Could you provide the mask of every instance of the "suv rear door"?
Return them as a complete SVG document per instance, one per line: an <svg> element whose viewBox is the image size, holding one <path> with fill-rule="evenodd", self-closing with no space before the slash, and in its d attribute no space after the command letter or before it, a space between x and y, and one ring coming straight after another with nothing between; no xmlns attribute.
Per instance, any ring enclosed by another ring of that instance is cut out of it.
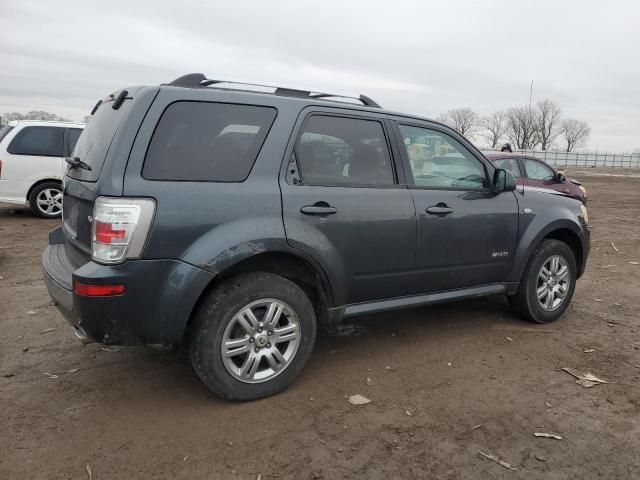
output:
<svg viewBox="0 0 640 480"><path fill-rule="evenodd" d="M424 293L503 282L507 280L515 249L518 230L518 204L513 192L495 193L490 187L490 177L487 164L464 143L464 139L435 124L400 120L396 123L398 142L402 147L404 164L416 208L418 239L416 268L419 273L417 279Z"/></svg>
<svg viewBox="0 0 640 480"><path fill-rule="evenodd" d="M313 257L330 270L335 306L410 294L411 285L406 274L414 268L416 240L415 210L411 196L406 187L403 174L394 161L397 154L391 146L385 122L377 116L364 112L355 113L345 109L316 108L305 112L298 121L299 130L295 137L295 143L288 150L288 166L285 178L281 178L284 224L289 244Z"/></svg>
<svg viewBox="0 0 640 480"><path fill-rule="evenodd" d="M76 143L74 151L75 156L90 166L91 170L67 167L63 185L63 230L68 248L67 251L76 265L86 262L91 255L91 226L94 202L99 195L112 196L122 196L124 172L133 140L140 124L158 90L156 87L136 87L124 92L122 96L114 94L102 101L94 112ZM133 108L134 102L139 108ZM69 138L69 145L73 139Z"/></svg>

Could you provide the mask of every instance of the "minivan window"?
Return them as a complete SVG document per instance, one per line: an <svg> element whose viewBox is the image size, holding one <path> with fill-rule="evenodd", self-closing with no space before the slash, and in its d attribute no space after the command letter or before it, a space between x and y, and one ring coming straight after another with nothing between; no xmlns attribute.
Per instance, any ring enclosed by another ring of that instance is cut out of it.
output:
<svg viewBox="0 0 640 480"><path fill-rule="evenodd" d="M72 178L85 181L95 182L99 177L110 146L121 122L132 104L132 99L125 99L119 109L115 110L111 108L113 100L102 102L99 108L93 115L80 136L73 152L74 156L91 166L91 170L76 168L67 168L67 175Z"/></svg>
<svg viewBox="0 0 640 480"><path fill-rule="evenodd" d="M481 190L485 185L485 172L482 164L473 154L451 136L435 130L408 125L399 125L399 129L403 139L415 185L419 187L432 188Z"/></svg>
<svg viewBox="0 0 640 480"><path fill-rule="evenodd" d="M18 155L48 156L63 157L64 133L64 128L59 127L29 126L22 129L13 139L7 149L8 153Z"/></svg>
<svg viewBox="0 0 640 480"><path fill-rule="evenodd" d="M79 138L82 133L83 129L70 128L68 131L68 150L70 154L73 153L75 147Z"/></svg>
<svg viewBox="0 0 640 480"><path fill-rule="evenodd" d="M166 109L157 125L148 148L143 168L142 175L145 179L156 180L229 182L240 182L245 180L250 172L276 116L276 108L235 104L181 101L172 104Z"/></svg>
<svg viewBox="0 0 640 480"><path fill-rule="evenodd" d="M382 186L394 184L394 174L383 128L380 121L323 115L312 115L306 119L302 127L295 149L295 155L299 166L303 184L309 185L338 186L342 185L365 186Z"/></svg>
<svg viewBox="0 0 640 480"><path fill-rule="evenodd" d="M7 125L1 128L0 129L0 141L5 138L10 131L15 127Z"/></svg>

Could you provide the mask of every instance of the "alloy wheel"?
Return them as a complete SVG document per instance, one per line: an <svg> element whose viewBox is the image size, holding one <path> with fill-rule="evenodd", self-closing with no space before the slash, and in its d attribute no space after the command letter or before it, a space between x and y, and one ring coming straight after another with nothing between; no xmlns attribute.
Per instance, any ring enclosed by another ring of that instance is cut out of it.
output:
<svg viewBox="0 0 640 480"><path fill-rule="evenodd" d="M287 304L279 300L268 298L252 302L242 308L234 315L222 334L221 353L225 368L236 379L246 383L260 383L270 380L278 375L290 365L299 347L301 336L300 321L294 310Z"/></svg>
<svg viewBox="0 0 640 480"><path fill-rule="evenodd" d="M41 191L36 198L36 203L39 210L45 215L50 216L59 215L62 210L62 193L60 190L52 188L48 188Z"/></svg>
<svg viewBox="0 0 640 480"><path fill-rule="evenodd" d="M543 264L538 275L536 287L536 294L539 306L544 310L550 312L555 310L560 307L566 297L569 290L570 282L570 269L567 261L562 255L554 255L547 259Z"/></svg>

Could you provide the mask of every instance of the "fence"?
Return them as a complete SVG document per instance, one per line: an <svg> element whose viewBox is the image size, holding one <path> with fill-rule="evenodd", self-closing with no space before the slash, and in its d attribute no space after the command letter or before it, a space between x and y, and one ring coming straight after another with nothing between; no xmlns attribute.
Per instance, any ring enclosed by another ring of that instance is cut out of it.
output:
<svg viewBox="0 0 640 480"><path fill-rule="evenodd" d="M560 167L574 166L585 167L610 167L633 168L640 168L640 153L608 153L588 152L584 153L570 152L542 151L534 151L530 150L524 151L516 151L514 153L529 155L543 160L552 165ZM498 151L490 150L482 150L486 154L495 153Z"/></svg>

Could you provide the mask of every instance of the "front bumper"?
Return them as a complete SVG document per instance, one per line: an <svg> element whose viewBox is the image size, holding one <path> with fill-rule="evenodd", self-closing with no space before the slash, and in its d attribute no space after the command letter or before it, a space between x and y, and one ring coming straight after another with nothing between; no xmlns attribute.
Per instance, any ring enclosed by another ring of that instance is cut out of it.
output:
<svg viewBox="0 0 640 480"><path fill-rule="evenodd" d="M581 238L582 248L582 260L578 266L577 278L580 278L584 273L586 269L587 262L590 252L591 245L590 244L590 237L591 233L589 227L584 224Z"/></svg>
<svg viewBox="0 0 640 480"><path fill-rule="evenodd" d="M49 244L43 254L43 275L49 294L64 317L76 330L77 335L86 342L92 340L115 345L136 345L140 344L166 346L178 343L182 338L185 326L200 295L212 279L212 274L194 266L178 260L134 260L111 266L103 265L90 261L76 268L65 253L67 246L63 243ZM126 291L121 295L93 297L80 295L73 292L74 281L90 284L126 284Z"/></svg>

